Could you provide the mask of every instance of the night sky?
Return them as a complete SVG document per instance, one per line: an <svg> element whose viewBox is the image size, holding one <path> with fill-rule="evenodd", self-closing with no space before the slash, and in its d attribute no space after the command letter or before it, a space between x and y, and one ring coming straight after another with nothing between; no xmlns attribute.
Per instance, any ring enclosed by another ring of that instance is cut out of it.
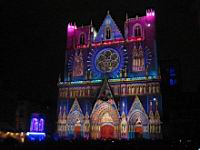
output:
<svg viewBox="0 0 200 150"><path fill-rule="evenodd" d="M57 100L57 82L59 74L63 72L64 68L64 59L66 43L66 27L68 22L75 22L78 26L90 24L91 18L97 32L108 10L123 34L123 24L125 20L125 15L127 11L129 18L144 15L147 8L151 8L155 9L157 17L157 48L159 59L166 59L175 58L180 60L182 73L184 82L183 86L185 91L197 91L200 84L199 75L200 77L199 55L199 32L200 26L198 18L199 11L198 0L191 2L187 0L165 1L135 1L137 0L122 1L110 0L112 1L88 0L59 0L51 1L47 0L33 1L15 1L9 2L6 0L1 0L0 5L1 9L0 26L0 49L1 53L0 57L0 70L1 74L0 83L0 90L4 98L13 94L17 100L22 99L29 101L33 101L52 106L56 106Z"/></svg>

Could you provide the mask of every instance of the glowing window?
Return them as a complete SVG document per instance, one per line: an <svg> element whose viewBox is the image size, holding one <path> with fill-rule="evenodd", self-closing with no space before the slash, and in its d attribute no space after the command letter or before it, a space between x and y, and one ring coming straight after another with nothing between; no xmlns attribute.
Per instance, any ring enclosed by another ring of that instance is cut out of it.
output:
<svg viewBox="0 0 200 150"><path fill-rule="evenodd" d="M43 132L44 130L44 119L42 118L38 118L34 117L31 119L30 132Z"/></svg>
<svg viewBox="0 0 200 150"><path fill-rule="evenodd" d="M107 35L105 37L106 39L110 39L111 37L111 31L110 27L106 27L105 34Z"/></svg>
<svg viewBox="0 0 200 150"><path fill-rule="evenodd" d="M142 36L142 30L141 25L138 25L134 26L134 36Z"/></svg>
<svg viewBox="0 0 200 150"><path fill-rule="evenodd" d="M42 132L44 131L44 119L41 118L39 122L39 131Z"/></svg>
<svg viewBox="0 0 200 150"><path fill-rule="evenodd" d="M176 84L176 79L172 79L172 77L169 81L170 86L175 86Z"/></svg>
<svg viewBox="0 0 200 150"><path fill-rule="evenodd" d="M84 33L81 33L80 36L80 41L79 39L80 45L84 45L85 43L85 37Z"/></svg>
<svg viewBox="0 0 200 150"><path fill-rule="evenodd" d="M37 133L38 129L38 119L36 118L32 118L31 122L31 126L30 131L36 131Z"/></svg>
<svg viewBox="0 0 200 150"><path fill-rule="evenodd" d="M176 75L175 68L172 66L170 66L169 71L169 79L170 77L169 82L170 86L175 86L176 84Z"/></svg>

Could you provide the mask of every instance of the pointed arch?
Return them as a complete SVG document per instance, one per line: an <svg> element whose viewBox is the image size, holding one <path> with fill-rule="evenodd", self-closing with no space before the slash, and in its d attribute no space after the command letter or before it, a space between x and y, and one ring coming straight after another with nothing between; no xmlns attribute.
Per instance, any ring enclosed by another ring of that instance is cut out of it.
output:
<svg viewBox="0 0 200 150"><path fill-rule="evenodd" d="M137 23L135 25L134 23L132 35L135 37L139 37L143 36L143 29L141 24Z"/></svg>
<svg viewBox="0 0 200 150"><path fill-rule="evenodd" d="M84 123L84 116L83 114L80 106L77 99L75 99L73 104L67 117L67 124L66 122L67 130L67 136L75 138L79 138L81 136L83 123ZM78 136L77 134L78 132Z"/></svg>
<svg viewBox="0 0 200 150"><path fill-rule="evenodd" d="M104 39L107 40L111 39L112 35L111 37L112 30L111 32L111 27L110 26L106 26L104 34Z"/></svg>
<svg viewBox="0 0 200 150"><path fill-rule="evenodd" d="M113 99L111 99L107 101L97 100L94 107L90 119L91 117L91 138L95 139L104 138L106 137L103 135L105 132L105 135L110 134L109 136L111 136L110 138L116 139L118 138L118 134L119 128L118 130L119 124L119 113L117 109L116 105ZM106 132L110 130L112 130L112 132Z"/></svg>
<svg viewBox="0 0 200 150"><path fill-rule="evenodd" d="M79 43L80 45L84 45L85 43L85 37L86 37L84 32L81 32L79 38Z"/></svg>
<svg viewBox="0 0 200 150"><path fill-rule="evenodd" d="M129 138L133 138L133 135L132 134L137 132L144 133L150 132L149 131L149 120L147 115L141 102L140 101L138 96L136 96L130 110L128 114L129 133L131 133L131 137Z"/></svg>

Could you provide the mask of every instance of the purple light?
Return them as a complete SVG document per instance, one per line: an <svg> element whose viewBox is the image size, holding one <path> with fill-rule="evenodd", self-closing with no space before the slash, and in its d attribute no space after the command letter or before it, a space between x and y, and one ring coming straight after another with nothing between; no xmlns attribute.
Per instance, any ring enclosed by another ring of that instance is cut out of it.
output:
<svg viewBox="0 0 200 150"><path fill-rule="evenodd" d="M41 133L44 129L44 119L41 118L39 122L39 130Z"/></svg>
<svg viewBox="0 0 200 150"><path fill-rule="evenodd" d="M38 118L34 117L31 119L30 131L33 132L43 132L44 130L44 119L39 117L38 115Z"/></svg>
<svg viewBox="0 0 200 150"><path fill-rule="evenodd" d="M36 118L32 118L31 123L30 131L38 131L38 119Z"/></svg>

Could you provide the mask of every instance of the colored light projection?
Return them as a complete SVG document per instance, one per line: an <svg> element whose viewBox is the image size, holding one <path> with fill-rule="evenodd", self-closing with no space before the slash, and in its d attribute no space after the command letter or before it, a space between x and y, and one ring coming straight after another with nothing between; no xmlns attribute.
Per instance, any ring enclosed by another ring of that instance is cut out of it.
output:
<svg viewBox="0 0 200 150"><path fill-rule="evenodd" d="M115 50L111 49L106 49L106 50L99 52L99 54L97 56L96 61L96 65L99 70L103 72L111 72L118 67L119 63L120 59L119 61L120 58L118 54Z"/></svg>
<svg viewBox="0 0 200 150"><path fill-rule="evenodd" d="M44 140L46 135L44 131L44 126L45 122L43 117L39 114L33 114L31 120L30 128L30 132L27 132L28 139L32 141L37 140L41 141Z"/></svg>
<svg viewBox="0 0 200 150"><path fill-rule="evenodd" d="M146 16L149 17L154 17L155 15L155 11L151 10L153 9L148 9L146 12Z"/></svg>
<svg viewBox="0 0 200 150"><path fill-rule="evenodd" d="M123 139L130 140L138 137L142 137L148 139L162 138L160 115L162 111L162 102L160 90L160 83L161 77L158 70L155 23L156 16L154 10L148 9L145 15L140 17L130 18L126 16L124 24L124 36L109 13L109 11L96 34L92 23L89 25L77 27L75 23L69 23L67 27L67 40L65 60L64 77L57 83L59 90L58 103L58 107L57 133L59 138L67 139L90 139L94 140L115 139ZM39 119L33 117L31 130L35 131L39 133L44 122Z"/></svg>
<svg viewBox="0 0 200 150"><path fill-rule="evenodd" d="M76 25L72 25L72 23L71 23L69 24L68 25L68 29L67 27L69 33L70 32L75 32L73 31L77 29Z"/></svg>
<svg viewBox="0 0 200 150"><path fill-rule="evenodd" d="M93 72L93 78L96 79L102 79L106 75L111 78L118 78L120 75L120 68L122 68L124 67L124 63L126 59L125 57L127 54L126 48L125 50L123 46L118 46L114 47L100 48L92 49L92 50L88 57L88 70Z"/></svg>

